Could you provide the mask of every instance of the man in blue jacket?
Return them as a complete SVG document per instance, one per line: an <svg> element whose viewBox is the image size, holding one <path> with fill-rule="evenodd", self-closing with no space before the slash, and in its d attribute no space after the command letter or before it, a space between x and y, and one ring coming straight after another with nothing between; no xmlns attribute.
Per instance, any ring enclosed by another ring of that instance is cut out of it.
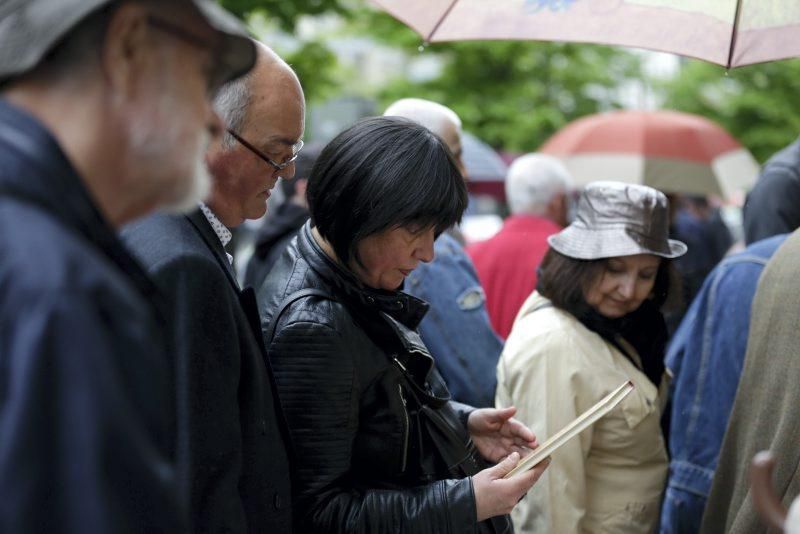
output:
<svg viewBox="0 0 800 534"><path fill-rule="evenodd" d="M186 516L173 471L174 419L171 372L166 361L155 289L116 237L116 227L159 206L191 203L207 186L199 157L203 139L220 134L221 125L208 95L221 83L250 69L255 53L238 22L210 1L7 0L0 7L0 321L0 533L67 532L84 533L183 532Z"/></svg>
<svg viewBox="0 0 800 534"><path fill-rule="evenodd" d="M721 446L741 375L747 346L752 303L760 276L766 264L788 235L784 234L757 242L741 252L726 259L712 271L704 283L671 341L666 359L666 366L673 372L672 421L669 446L671 458L668 483L661 518L661 534L698 533L716 468Z"/></svg>

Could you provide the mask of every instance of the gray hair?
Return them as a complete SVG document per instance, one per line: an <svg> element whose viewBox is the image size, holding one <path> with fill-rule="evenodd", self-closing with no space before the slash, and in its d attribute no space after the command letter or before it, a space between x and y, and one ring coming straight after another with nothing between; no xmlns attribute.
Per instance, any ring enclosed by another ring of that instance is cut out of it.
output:
<svg viewBox="0 0 800 534"><path fill-rule="evenodd" d="M225 124L225 127L237 133L241 132L244 126L247 116L247 111L251 98L251 92L250 83L251 73L247 74L226 84L220 88L214 102L214 108ZM222 146L225 150L231 148L235 143L235 139L225 131L222 141Z"/></svg>
<svg viewBox="0 0 800 534"><path fill-rule="evenodd" d="M548 205L556 196L567 192L572 186L572 180L571 176L565 167L557 158L544 154L530 153L515 159L507 173L505 185L507 200L511 214L523 214L544 215Z"/></svg>
<svg viewBox="0 0 800 534"><path fill-rule="evenodd" d="M447 123L451 123L459 133L462 127L462 122L456 113L448 107L432 101L418 98L404 98L395 102L388 107L383 114L385 116L394 116L403 117L413 121L425 127L437 135L443 136L446 129Z"/></svg>

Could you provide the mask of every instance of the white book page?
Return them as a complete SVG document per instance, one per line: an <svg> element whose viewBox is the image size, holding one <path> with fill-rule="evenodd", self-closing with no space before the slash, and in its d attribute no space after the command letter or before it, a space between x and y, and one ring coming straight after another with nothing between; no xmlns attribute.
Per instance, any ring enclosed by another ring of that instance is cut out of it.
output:
<svg viewBox="0 0 800 534"><path fill-rule="evenodd" d="M548 457L565 443L593 424L612 410L635 388L631 381L627 381L598 402L526 456L520 460L516 467L506 474L504 478L509 478L515 474L532 468Z"/></svg>

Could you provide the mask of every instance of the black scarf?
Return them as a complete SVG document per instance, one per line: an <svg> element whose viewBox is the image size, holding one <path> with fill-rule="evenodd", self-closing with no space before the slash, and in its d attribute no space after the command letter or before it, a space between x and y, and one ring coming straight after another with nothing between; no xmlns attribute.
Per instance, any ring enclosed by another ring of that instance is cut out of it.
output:
<svg viewBox="0 0 800 534"><path fill-rule="evenodd" d="M650 299L646 301L635 311L621 318L615 319L606 318L587 305L588 310L576 315L582 324L602 337L617 348L636 365L635 361L618 338L621 337L631 345L637 352L641 360L644 373L653 384L658 387L665 369L664 358L667 341L667 329L663 314Z"/></svg>

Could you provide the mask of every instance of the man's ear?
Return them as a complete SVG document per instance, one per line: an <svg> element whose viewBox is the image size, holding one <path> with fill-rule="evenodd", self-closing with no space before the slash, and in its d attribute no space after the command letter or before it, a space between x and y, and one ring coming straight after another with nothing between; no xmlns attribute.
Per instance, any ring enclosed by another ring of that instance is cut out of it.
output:
<svg viewBox="0 0 800 534"><path fill-rule="evenodd" d="M151 37L147 22L148 13L143 6L135 3L125 3L114 12L109 22L104 41L103 52L101 58L101 65L106 81L114 91L114 93L127 99L135 96L142 79L147 73L147 67L148 61L153 61L154 55L150 53L151 45L148 41Z"/></svg>

